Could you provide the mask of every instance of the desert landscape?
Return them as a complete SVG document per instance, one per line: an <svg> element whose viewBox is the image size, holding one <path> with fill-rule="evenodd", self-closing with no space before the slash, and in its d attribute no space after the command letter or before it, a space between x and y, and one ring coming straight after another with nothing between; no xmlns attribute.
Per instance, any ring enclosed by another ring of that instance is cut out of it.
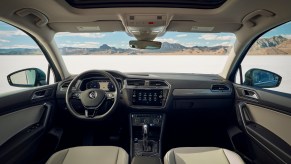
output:
<svg viewBox="0 0 291 164"><path fill-rule="evenodd" d="M173 43L163 42L161 49L155 50L149 50L127 49L112 47L106 44L101 45L99 48L88 48L68 47L64 47L60 48L61 55L157 55L155 54L164 55L226 55L231 47L229 46L215 46L211 47L205 46L199 46L187 47L177 43ZM275 36L270 38L264 38L260 39L253 45L248 54L253 55L291 55L291 39L288 39L282 36ZM0 55L38 55L42 54L39 49L17 48L13 48L11 49L0 49Z"/></svg>

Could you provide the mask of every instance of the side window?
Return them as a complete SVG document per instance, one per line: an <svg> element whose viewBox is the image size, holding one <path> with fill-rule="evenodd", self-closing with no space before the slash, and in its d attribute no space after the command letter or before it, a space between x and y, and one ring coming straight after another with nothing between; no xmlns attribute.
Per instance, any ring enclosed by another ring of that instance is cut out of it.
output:
<svg viewBox="0 0 291 164"><path fill-rule="evenodd" d="M38 46L32 38L22 31L6 23L0 21L0 95L8 92L26 88L29 87L35 87L45 85L47 84L46 77L47 72L48 68L48 63L45 57L42 52Z"/></svg>
<svg viewBox="0 0 291 164"><path fill-rule="evenodd" d="M242 79L243 85L257 87L291 94L291 31L291 22L289 22L277 27L266 33L257 40L252 46L241 64L242 72ZM238 71L236 81L237 83L241 83L240 77L240 73Z"/></svg>

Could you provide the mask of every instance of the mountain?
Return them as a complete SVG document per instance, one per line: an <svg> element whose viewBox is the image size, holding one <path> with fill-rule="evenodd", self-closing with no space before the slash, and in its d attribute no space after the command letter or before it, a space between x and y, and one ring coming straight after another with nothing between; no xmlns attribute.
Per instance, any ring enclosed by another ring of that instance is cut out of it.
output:
<svg viewBox="0 0 291 164"><path fill-rule="evenodd" d="M291 40L279 35L280 36L274 36L270 38L262 38L255 42L248 53L248 54L253 55L275 55L279 54L282 55L286 55L291 54Z"/></svg>
<svg viewBox="0 0 291 164"><path fill-rule="evenodd" d="M99 47L100 48L84 48L66 47L60 48L61 53L64 55L90 55L107 54L119 54L130 53L134 51L136 51L135 50L110 47L110 46L106 44L104 44Z"/></svg>
<svg viewBox="0 0 291 164"><path fill-rule="evenodd" d="M222 55L226 54L230 48L229 46L215 46L211 47L205 46L200 46L186 47L178 43L172 43L164 42L159 50L146 50L132 49L128 48L128 49L112 47L106 44L101 45L99 48L86 48L68 47L64 47L59 49L62 55L118 55L116 54L125 55L139 55L150 54L183 55ZM276 36L269 38L262 38L255 42L248 53L252 55L278 55L291 54L291 39L288 39L282 36ZM38 49L13 48L11 49L0 49L0 55L38 55L43 53Z"/></svg>
<svg viewBox="0 0 291 164"><path fill-rule="evenodd" d="M173 43L163 42L161 48L157 51L162 52L166 52L179 51L185 49L186 49L186 47L182 45L177 43Z"/></svg>
<svg viewBox="0 0 291 164"><path fill-rule="evenodd" d="M37 49L21 48L13 48L9 49L0 49L0 55L28 55L26 54L33 55L40 55L43 53L39 50L41 49Z"/></svg>
<svg viewBox="0 0 291 164"><path fill-rule="evenodd" d="M98 48L83 48L65 47L60 49L62 54L65 55L91 55L106 54L106 55L110 54L114 55L115 54L127 54L131 55L144 54L153 54L157 53L164 54L168 54L173 53L181 55L188 54L197 54L202 55L217 54L222 55L226 53L229 47L225 46L220 46L210 47L204 46L206 47L198 46L190 47L186 47L180 44L176 43L172 43L164 42L159 50L146 50L130 49L126 49L111 47L109 45L105 44L102 45Z"/></svg>
<svg viewBox="0 0 291 164"><path fill-rule="evenodd" d="M260 48L275 47L284 42L285 41L289 40L288 39L283 37L279 35L280 36L274 36L270 38L262 38L257 41L256 42L254 45L256 47Z"/></svg>
<svg viewBox="0 0 291 164"><path fill-rule="evenodd" d="M104 45L101 45L99 49L102 50L110 50L112 48L106 44L102 44Z"/></svg>
<svg viewBox="0 0 291 164"><path fill-rule="evenodd" d="M285 41L279 45L275 46L280 50L286 52L287 54L291 54L291 39Z"/></svg>

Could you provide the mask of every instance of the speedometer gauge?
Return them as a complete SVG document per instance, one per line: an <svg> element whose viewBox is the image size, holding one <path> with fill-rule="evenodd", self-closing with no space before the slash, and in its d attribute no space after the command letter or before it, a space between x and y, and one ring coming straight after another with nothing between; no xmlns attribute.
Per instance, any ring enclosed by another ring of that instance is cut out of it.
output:
<svg viewBox="0 0 291 164"><path fill-rule="evenodd" d="M114 91L115 89L115 88L112 82L109 82L107 87L108 87L109 92L110 91Z"/></svg>
<svg viewBox="0 0 291 164"><path fill-rule="evenodd" d="M86 89L93 89L91 88L99 89L100 87L99 82L97 81L90 81L92 82L88 82L86 85Z"/></svg>

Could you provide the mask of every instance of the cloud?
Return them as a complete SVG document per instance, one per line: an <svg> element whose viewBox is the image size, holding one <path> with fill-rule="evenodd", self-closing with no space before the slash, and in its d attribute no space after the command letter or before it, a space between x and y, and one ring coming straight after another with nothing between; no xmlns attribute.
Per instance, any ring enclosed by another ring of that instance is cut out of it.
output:
<svg viewBox="0 0 291 164"><path fill-rule="evenodd" d="M66 36L73 37L77 36L79 37L94 38L102 38L106 36L104 33L75 33L63 32L61 33L57 33L56 37L62 37Z"/></svg>
<svg viewBox="0 0 291 164"><path fill-rule="evenodd" d="M0 36L4 36L8 37L15 36L25 36L26 35L23 31L19 30L14 30L10 31L0 31Z"/></svg>
<svg viewBox="0 0 291 164"><path fill-rule="evenodd" d="M181 37L187 37L189 35L185 34L178 34L180 35L177 35L175 36L180 38Z"/></svg>
<svg viewBox="0 0 291 164"><path fill-rule="evenodd" d="M11 42L8 40L0 39L0 42L7 43Z"/></svg>
<svg viewBox="0 0 291 164"><path fill-rule="evenodd" d="M108 46L118 48L130 48L128 43L123 43L119 44L118 45L116 44L108 44Z"/></svg>
<svg viewBox="0 0 291 164"><path fill-rule="evenodd" d="M215 34L205 34L201 35L198 39L209 40L231 40L235 39L235 36L229 35L224 36L220 36Z"/></svg>
<svg viewBox="0 0 291 164"><path fill-rule="evenodd" d="M166 42L171 43L177 43L178 41L172 38L158 38L154 41Z"/></svg>
<svg viewBox="0 0 291 164"><path fill-rule="evenodd" d="M212 34L204 34L199 37L198 38L198 39L209 40L215 40L217 36L218 35Z"/></svg>
<svg viewBox="0 0 291 164"><path fill-rule="evenodd" d="M281 35L286 38L291 39L291 34L289 35Z"/></svg>
<svg viewBox="0 0 291 164"><path fill-rule="evenodd" d="M60 48L65 47L69 47L84 48L99 48L100 46L99 47L100 43L98 42L86 42L82 43L78 42L74 42L69 44L65 43L59 44L59 46Z"/></svg>
<svg viewBox="0 0 291 164"><path fill-rule="evenodd" d="M215 39L220 40L234 40L235 38L235 36L219 36Z"/></svg>
<svg viewBox="0 0 291 164"><path fill-rule="evenodd" d="M220 43L213 46L232 46L233 44L229 42L224 42Z"/></svg>
<svg viewBox="0 0 291 164"><path fill-rule="evenodd" d="M23 48L31 49L35 49L39 48L35 45L28 45L22 44L18 44L16 45L7 46L3 46L1 47L6 49L17 48Z"/></svg>

